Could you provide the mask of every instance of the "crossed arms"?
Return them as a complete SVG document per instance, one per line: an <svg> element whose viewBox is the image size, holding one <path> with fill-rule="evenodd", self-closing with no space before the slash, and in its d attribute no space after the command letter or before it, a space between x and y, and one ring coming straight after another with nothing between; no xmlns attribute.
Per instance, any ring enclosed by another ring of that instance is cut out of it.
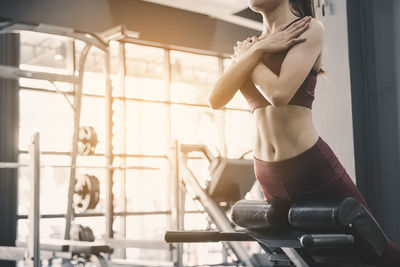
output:
<svg viewBox="0 0 400 267"><path fill-rule="evenodd" d="M264 48L266 47L266 41L257 41L252 44L247 43L247 47L242 46L245 51L225 72L216 83L208 98L211 109L217 109L221 108L229 102L238 90L244 86L255 86L260 92L273 106L278 107L286 105L296 92L311 70L323 47L324 37L324 27L318 20L313 19L308 30L302 32L300 36L306 40L295 43L288 51L285 58L282 63L279 76L275 74L264 64L260 61L265 53L272 53Z"/></svg>

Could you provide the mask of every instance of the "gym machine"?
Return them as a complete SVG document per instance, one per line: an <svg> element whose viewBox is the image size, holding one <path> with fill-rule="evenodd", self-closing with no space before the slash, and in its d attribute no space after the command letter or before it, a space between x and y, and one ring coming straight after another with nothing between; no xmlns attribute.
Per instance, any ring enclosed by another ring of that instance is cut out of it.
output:
<svg viewBox="0 0 400 267"><path fill-rule="evenodd" d="M182 187L189 186L196 195L195 199L200 202L219 230L185 231L181 229L166 232L164 240L168 243L215 242L225 242L238 259L236 266L374 266L388 244L387 238L377 223L362 204L353 198L347 198L343 200L325 199L303 201L288 205L268 202L264 200L255 200L243 199L245 193L249 191L255 180L251 160L233 160L216 157L203 145L179 145L179 158L178 169ZM209 171L212 178L211 182L202 187L187 165L188 156L189 152L201 152L207 158L210 163ZM244 241L253 241L259 244L265 253L250 255L244 247L239 244Z"/></svg>
<svg viewBox="0 0 400 267"><path fill-rule="evenodd" d="M245 194L250 191L255 181L252 160L238 159L229 159L222 157L213 155L206 145L192 144L179 144L176 140L171 150L175 153L170 158L174 167L175 175L175 180L177 184L176 194L175 198L182 201L185 198L178 194L179 191L191 193L193 198L198 204L202 206L207 214L206 219L209 219L209 225L214 224L218 230L225 232L231 232L235 231L233 224L228 218L227 213L235 202L244 198ZM232 263L225 262L224 264L237 265L239 262L244 263L248 266L254 266L252 262L251 257L242 243L228 240L224 240L223 245L233 261ZM209 163L208 169L211 179L203 186L190 168L188 161L199 154L203 156ZM183 230L183 226L184 206L182 202L173 203L172 217L175 217L177 225L174 230ZM182 258L183 248L178 244L172 247L175 251L176 256L174 260L177 266L182 266Z"/></svg>
<svg viewBox="0 0 400 267"><path fill-rule="evenodd" d="M94 240L93 234L89 228L76 225L73 232L76 239L85 241L65 240L39 240L40 210L39 200L40 192L40 170L42 165L40 163L39 134L35 133L32 139L29 151L30 157L30 163L28 164L30 176L29 177L31 189L30 200L31 204L28 216L29 224L29 234L27 242L23 242L17 241L17 247L12 247L0 246L0 260L25 260L29 266L37 267L41 265L41 260L47 259L50 266L52 259L59 258L66 260L66 264L74 265L71 262L81 263L90 262L99 267L106 267L108 264L103 255L112 253L112 248L106 244L95 242L89 242ZM81 204L80 208L89 208L93 205L97 204L98 199L91 199L97 196L96 181L95 177L85 176L81 181L76 183L76 188L80 188L80 190L76 190L77 200L75 201L76 205ZM0 168L17 168L25 165L11 162L0 163Z"/></svg>
<svg viewBox="0 0 400 267"><path fill-rule="evenodd" d="M262 200L240 200L233 206L231 219L241 230L229 232L209 231L166 231L165 238L167 243L186 242L250 241L255 241L264 249L267 258L252 258L254 266L296 266L300 267L315 266L374 266L382 255L388 243L386 236L366 208L354 198L349 197L341 201L330 200L311 200L294 203L289 208Z"/></svg>
<svg viewBox="0 0 400 267"><path fill-rule="evenodd" d="M68 185L67 210L66 214L53 214L52 218L63 217L66 221L64 235L65 243L69 243L69 239L81 241L92 241L91 231L86 227L81 228L77 238L70 234L74 231L74 218L78 216L105 216L106 221L105 225L106 229L104 239L108 245L120 249L124 249L128 247L142 248L157 247L157 249L168 249L169 246L160 240L152 242L145 240L129 240L125 238L117 239L113 238L113 229L114 211L112 186L113 188L113 172L117 169L121 170L134 169L158 170L160 168L140 166L126 166L125 160L118 167L113 165L113 148L112 144L113 132L113 110L112 106L113 100L112 92L113 88L109 78L110 68L110 54L109 40L119 40L118 33L125 34L133 32L123 30L123 27L118 27L101 35L68 28L39 23L0 20L0 34L13 33L18 33L26 31L49 34L68 38L72 40L79 40L83 42L84 46L77 58L76 64L72 64L74 68L71 74L56 74L38 71L30 71L4 65L0 65L0 77L8 79L30 78L49 82L54 87L55 91L64 97L72 109L74 116L72 143L72 149L70 154L71 160L70 164L64 165L41 165L46 167L63 168L71 168ZM94 154L96 146L99 141L94 128L88 125L81 125L80 118L82 108L83 84L86 60L92 48L96 48L104 53L104 66L105 86L106 134L104 142L105 146L105 164L101 166L85 166L77 164L77 156L89 156ZM99 182L95 176L88 174L79 175L78 168L85 168L89 169L98 168L105 170L105 197L104 206L105 212L87 213L85 212L96 207L99 199ZM73 101L71 101L67 94L57 87L57 82L64 82L73 85ZM21 164L14 162L0 162L0 168L9 167L13 168L26 167L26 164ZM0 258L9 255L10 248L7 253L0 253ZM64 255L65 249L71 245L65 245L61 254ZM119 53L120 63L123 58L123 53ZM19 215L19 218L26 218L26 215ZM21 248L23 255L26 248ZM42 255L44 255L44 251L40 248ZM7 251L3 246L2 251ZM127 214L126 210L121 214ZM76 242L72 245L76 248Z"/></svg>

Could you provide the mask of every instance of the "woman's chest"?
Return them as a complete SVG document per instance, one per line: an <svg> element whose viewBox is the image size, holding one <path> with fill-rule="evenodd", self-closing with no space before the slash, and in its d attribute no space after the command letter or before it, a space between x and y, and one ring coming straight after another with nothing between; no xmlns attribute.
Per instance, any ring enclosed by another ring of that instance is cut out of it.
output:
<svg viewBox="0 0 400 267"><path fill-rule="evenodd" d="M265 65L273 72L277 75L279 75L281 66L286 56L287 52L288 51L282 51L282 52L271 54L266 54L262 57L261 62Z"/></svg>

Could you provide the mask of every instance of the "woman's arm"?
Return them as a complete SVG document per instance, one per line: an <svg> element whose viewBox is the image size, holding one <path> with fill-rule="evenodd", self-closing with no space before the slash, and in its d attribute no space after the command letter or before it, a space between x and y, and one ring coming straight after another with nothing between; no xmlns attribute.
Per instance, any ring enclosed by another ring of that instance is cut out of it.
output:
<svg viewBox="0 0 400 267"><path fill-rule="evenodd" d="M304 41L304 38L297 38L299 34L307 30L310 17L304 17L304 18L294 23L288 27L283 26L274 33L262 40L262 46L256 46L259 42L257 37L249 38L242 43L238 41L238 48L235 47L234 63L223 73L216 83L213 89L208 96L208 101L211 108L218 109L222 107L230 101L240 87L244 86L244 83L254 85L250 80L250 74L254 68L259 62L264 53L273 53L288 49L291 46Z"/></svg>
<svg viewBox="0 0 400 267"><path fill-rule="evenodd" d="M208 97L209 106L213 109L218 109L222 107L231 100L237 91L243 84L249 76L251 71L256 65L259 61L263 54L261 50L255 49L252 45L245 53L226 70L218 80L215 85L213 89L210 93Z"/></svg>
<svg viewBox="0 0 400 267"><path fill-rule="evenodd" d="M324 28L321 22L313 20L308 31L304 32L301 36L306 38L306 41L291 47L286 56L282 64L279 76L273 73L267 66L260 62L256 65L251 74L251 80L255 83L256 87L271 104L276 107L286 105L290 100L304 81L311 70L317 58L322 51L324 38Z"/></svg>
<svg viewBox="0 0 400 267"><path fill-rule="evenodd" d="M258 90L251 78L251 75L249 75L245 80L243 84L242 85L239 90L250 91ZM261 62L268 62L269 58L273 53L264 53L260 60L261 61L256 64L258 64Z"/></svg>

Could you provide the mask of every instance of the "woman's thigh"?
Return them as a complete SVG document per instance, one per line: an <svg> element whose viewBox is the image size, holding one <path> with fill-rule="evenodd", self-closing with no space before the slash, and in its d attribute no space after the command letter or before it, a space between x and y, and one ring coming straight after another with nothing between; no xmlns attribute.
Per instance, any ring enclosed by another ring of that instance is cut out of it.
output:
<svg viewBox="0 0 400 267"><path fill-rule="evenodd" d="M259 181L265 197L269 201L288 202L292 203L296 201L308 199L315 199L315 200L327 198L341 200L347 197L353 197L357 199L368 208L364 198L346 171L333 151L323 139L319 138L315 145L302 154L287 160L276 162L262 162L256 159L255 164L256 177Z"/></svg>
<svg viewBox="0 0 400 267"><path fill-rule="evenodd" d="M297 193L296 200L313 198L314 199L320 199L327 198L341 200L345 199L347 197L352 197L356 199L370 211L365 199L333 151L324 140L317 143L318 149L316 152L318 154L315 161L314 167L309 169L306 177L301 177L301 179L305 180L305 187L301 187L302 191Z"/></svg>

